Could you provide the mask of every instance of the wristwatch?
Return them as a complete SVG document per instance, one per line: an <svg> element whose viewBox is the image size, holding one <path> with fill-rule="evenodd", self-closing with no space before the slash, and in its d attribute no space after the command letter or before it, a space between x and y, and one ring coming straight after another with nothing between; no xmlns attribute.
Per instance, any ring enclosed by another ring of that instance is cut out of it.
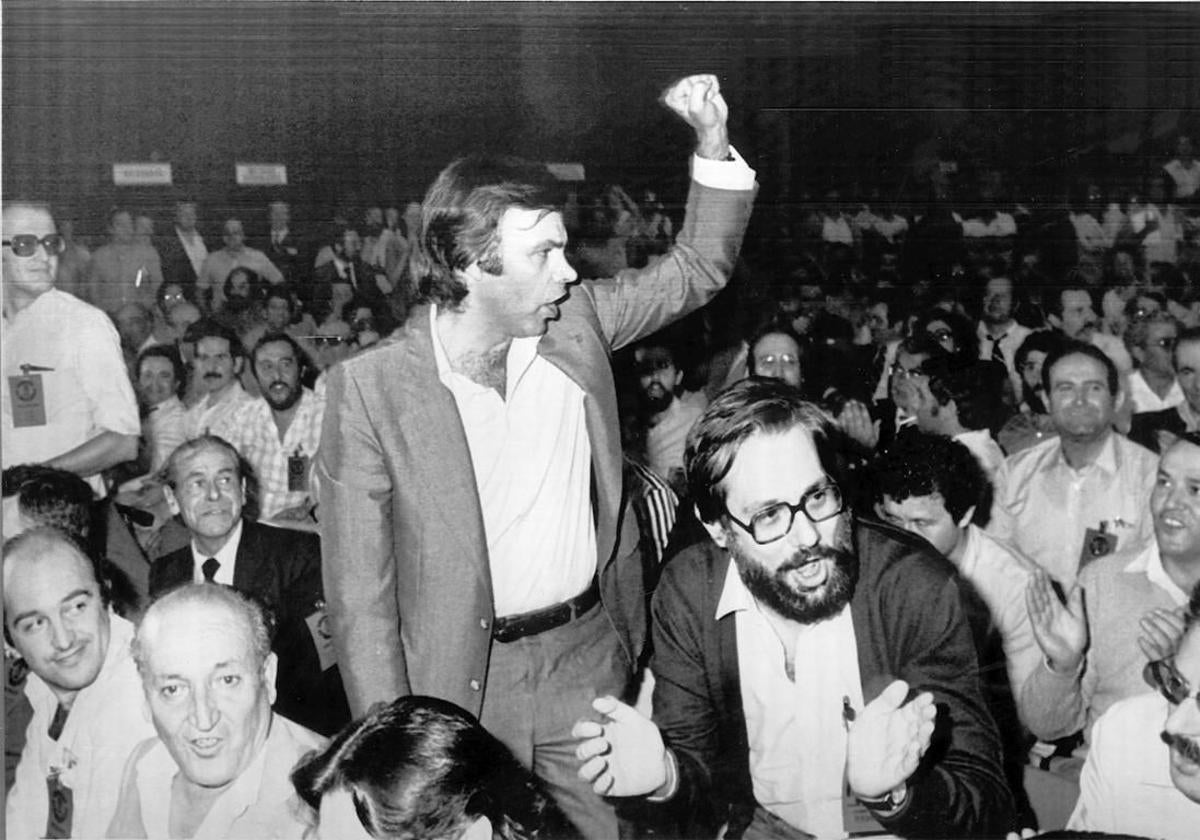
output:
<svg viewBox="0 0 1200 840"><path fill-rule="evenodd" d="M887 812L896 810L903 805L907 797L907 786L903 781L901 784L889 791L881 797L869 797L857 796L858 801L863 805L874 811Z"/></svg>

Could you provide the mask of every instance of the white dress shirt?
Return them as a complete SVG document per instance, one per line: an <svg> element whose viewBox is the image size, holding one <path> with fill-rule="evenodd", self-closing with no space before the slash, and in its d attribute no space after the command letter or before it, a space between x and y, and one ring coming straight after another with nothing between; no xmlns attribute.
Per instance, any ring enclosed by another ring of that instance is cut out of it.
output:
<svg viewBox="0 0 1200 840"><path fill-rule="evenodd" d="M213 582L230 586L234 586L234 574L237 553L243 529L243 523L240 518L226 542L219 551L212 555L206 554L200 551L193 540L191 544L193 559L193 569L192 580L196 583L204 582L203 565L211 556L218 561L219 567L214 575Z"/></svg>
<svg viewBox="0 0 1200 840"><path fill-rule="evenodd" d="M849 605L831 619L811 625L797 625L793 638L782 640L762 608L745 587L734 563L730 563L714 621L735 612L740 684L748 739L750 772L756 802L791 825L821 838L845 836L843 809L847 740L844 703L861 712L863 701L855 635ZM786 674L784 643L792 647L795 680Z"/></svg>

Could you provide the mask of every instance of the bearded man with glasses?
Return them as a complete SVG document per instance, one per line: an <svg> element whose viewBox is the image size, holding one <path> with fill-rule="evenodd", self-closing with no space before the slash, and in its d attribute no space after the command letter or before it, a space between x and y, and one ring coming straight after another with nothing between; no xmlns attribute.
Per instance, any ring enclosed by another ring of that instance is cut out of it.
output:
<svg viewBox="0 0 1200 840"><path fill-rule="evenodd" d="M666 564L653 603L654 722L608 696L595 700L601 721L581 721L575 726L580 772L600 793L659 802L668 835L703 836L773 837L838 836L881 827L900 836L993 836L1015 826L1014 802L1002 776L998 733L982 699L973 644L949 563L920 538L878 522L859 519L845 507L834 421L784 382L752 379L737 383L714 401L689 434L685 460L691 496L711 542L689 547Z"/></svg>
<svg viewBox="0 0 1200 840"><path fill-rule="evenodd" d="M1143 677L1155 691L1128 698L1113 705L1096 723L1092 732L1092 747L1082 771L1080 798L1067 827L1071 829L1148 836L1176 840L1195 837L1200 821L1200 586L1195 587L1184 615L1185 632L1175 656L1147 663Z"/></svg>
<svg viewBox="0 0 1200 840"><path fill-rule="evenodd" d="M0 385L0 465L4 468L24 463L40 463L72 472L86 479L99 496L105 494L100 472L136 457L140 428L136 399L125 368L116 327L102 311L54 287L57 264L64 242L46 205L6 202L2 210L3 318L2 360L4 380Z"/></svg>

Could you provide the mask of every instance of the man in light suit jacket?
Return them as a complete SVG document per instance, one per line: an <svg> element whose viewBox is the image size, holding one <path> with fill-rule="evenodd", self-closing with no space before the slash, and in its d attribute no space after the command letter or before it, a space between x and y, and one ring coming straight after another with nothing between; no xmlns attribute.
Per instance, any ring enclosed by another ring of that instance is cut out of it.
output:
<svg viewBox="0 0 1200 840"><path fill-rule="evenodd" d="M414 257L422 304L391 339L333 369L316 469L326 588L337 650L353 714L363 714L372 703L408 694L436 695L465 707L543 779L558 803L586 837L617 837L614 810L577 777L570 728L602 684L622 694L645 641L645 599L635 518L621 515L621 449L610 353L704 304L726 283L736 257L753 200L753 172L731 151L726 131L727 109L714 76L692 76L673 85L663 102L696 129L698 141L686 218L676 245L660 262L567 292L577 276L565 259L566 231L545 169L512 159L466 158L449 165L427 192Z"/></svg>
<svg viewBox="0 0 1200 840"><path fill-rule="evenodd" d="M271 611L274 621L273 649L279 660L275 711L323 735L332 735L351 719L328 634L320 576L320 543L314 534L262 525L244 516L245 479L238 451L221 437L205 436L186 442L175 451L165 467L167 500L171 511L182 519L191 534L190 544L155 561L151 569L149 587L152 599L180 585L208 580L228 585L256 599Z"/></svg>

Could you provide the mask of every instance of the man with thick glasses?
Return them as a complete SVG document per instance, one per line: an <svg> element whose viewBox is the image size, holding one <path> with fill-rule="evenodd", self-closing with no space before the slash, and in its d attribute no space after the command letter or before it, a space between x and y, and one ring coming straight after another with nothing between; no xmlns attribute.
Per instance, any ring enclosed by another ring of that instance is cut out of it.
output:
<svg viewBox="0 0 1200 840"><path fill-rule="evenodd" d="M1174 657L1150 662L1144 669L1145 680L1156 691L1125 699L1111 707L1096 723L1092 732L1092 748L1082 771L1080 797L1067 828L1183 840L1194 838L1200 823L1200 587L1195 588L1183 618L1187 629Z"/></svg>
<svg viewBox="0 0 1200 840"><path fill-rule="evenodd" d="M98 309L54 287L57 258L64 245L47 206L28 203L5 203L2 213L3 318L1 363L5 380L0 383L0 464L5 468L23 463L42 463L83 476L100 496L105 492L100 472L136 457L140 428L136 400L124 366L118 334L112 322Z"/></svg>
<svg viewBox="0 0 1200 840"><path fill-rule="evenodd" d="M990 836L1013 826L1013 801L1000 769L999 740L976 678L976 655L949 564L922 540L884 524L858 519L846 509L840 486L835 426L830 418L783 382L746 379L712 402L688 438L686 462L690 494L711 541L689 547L666 565L653 602L654 723L610 696L594 701L601 720L578 722L580 774L604 795L649 797L682 836L712 836L724 825L728 836L763 837L838 836L879 826L899 835Z"/></svg>

